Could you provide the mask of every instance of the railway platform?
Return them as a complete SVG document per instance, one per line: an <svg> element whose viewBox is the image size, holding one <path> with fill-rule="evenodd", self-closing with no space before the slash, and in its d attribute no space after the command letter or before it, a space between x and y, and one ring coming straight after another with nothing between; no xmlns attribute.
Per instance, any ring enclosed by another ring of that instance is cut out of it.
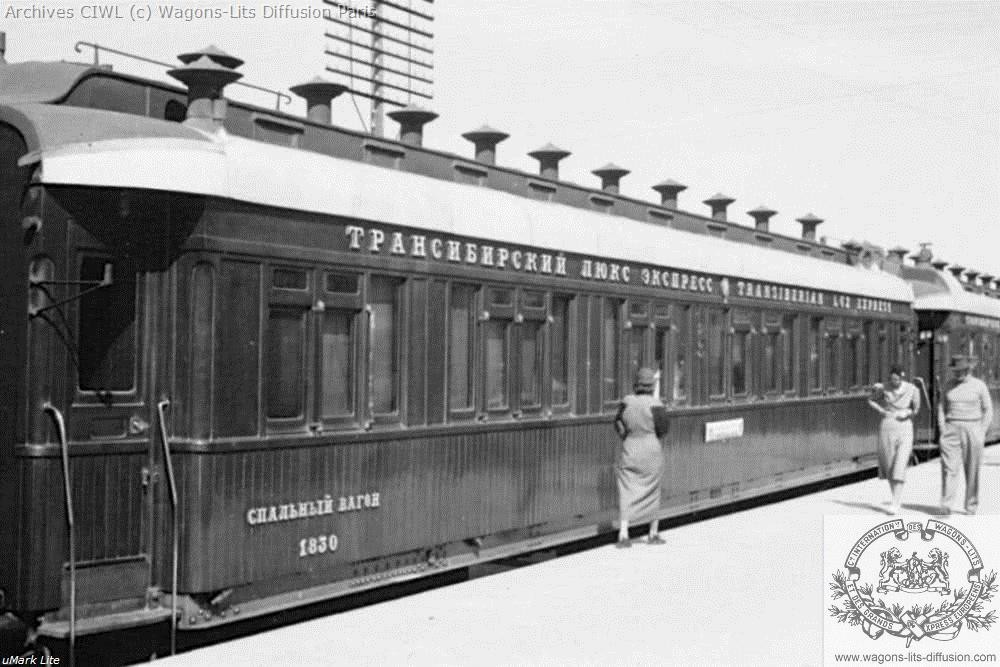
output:
<svg viewBox="0 0 1000 667"><path fill-rule="evenodd" d="M185 653L159 662L166 667L189 665L592 665L823 665L823 516L834 514L864 514L887 518L888 487L882 480L869 480L676 527L661 533L667 544L655 547L638 538L628 550L610 544L500 573ZM923 520L938 515L941 463L936 459L911 468L903 500L903 516ZM1000 445L985 450L980 514L1000 514Z"/></svg>

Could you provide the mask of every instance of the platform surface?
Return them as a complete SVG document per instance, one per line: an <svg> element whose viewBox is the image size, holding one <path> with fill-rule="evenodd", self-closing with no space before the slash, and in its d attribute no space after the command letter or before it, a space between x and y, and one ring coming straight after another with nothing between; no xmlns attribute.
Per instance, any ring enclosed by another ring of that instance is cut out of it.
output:
<svg viewBox="0 0 1000 667"><path fill-rule="evenodd" d="M165 667L188 665L635 665L821 665L823 661L823 515L864 514L887 518L888 485L875 479L664 531L665 546L650 546L639 540L628 550L611 545L210 647L159 661ZM903 516L921 520L937 515L940 490L940 463L935 460L910 469L903 500ZM1000 515L1000 445L987 448L982 472L980 515Z"/></svg>

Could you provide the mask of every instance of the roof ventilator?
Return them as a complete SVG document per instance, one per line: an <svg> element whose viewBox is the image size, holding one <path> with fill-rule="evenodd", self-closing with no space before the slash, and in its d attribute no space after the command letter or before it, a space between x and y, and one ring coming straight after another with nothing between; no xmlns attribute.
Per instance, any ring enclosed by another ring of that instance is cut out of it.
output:
<svg viewBox="0 0 1000 667"><path fill-rule="evenodd" d="M496 165L496 145L508 138L509 134L483 124L480 128L462 134L461 136L474 144L475 150L475 158L478 162L489 165Z"/></svg>
<svg viewBox="0 0 1000 667"><path fill-rule="evenodd" d="M652 186L652 189L661 195L661 205L667 208L678 209L678 196L680 192L687 189L687 186L673 180L668 179Z"/></svg>
<svg viewBox="0 0 1000 667"><path fill-rule="evenodd" d="M424 126L438 117L437 113L414 104L411 104L403 108L388 112L388 116L400 124L399 139L402 143L418 147L422 146Z"/></svg>
<svg viewBox="0 0 1000 667"><path fill-rule="evenodd" d="M319 77L315 77L307 82L293 86L290 89L294 94L305 99L307 108L307 117L309 121L324 125L331 125L331 101L346 91L347 87L341 84L330 82Z"/></svg>
<svg viewBox="0 0 1000 667"><path fill-rule="evenodd" d="M807 213L806 215L795 220L802 225L802 238L809 241L816 242L816 227L825 221L811 213Z"/></svg>
<svg viewBox="0 0 1000 667"><path fill-rule="evenodd" d="M721 193L717 193L703 202L711 208L711 215L712 219L723 222L727 222L727 208L731 203L735 202L735 199Z"/></svg>
<svg viewBox="0 0 1000 667"><path fill-rule="evenodd" d="M593 170L591 173L597 176L601 179L601 187L604 192L611 194L619 194L619 185L621 178L630 173L630 171L612 163L608 164L598 169Z"/></svg>
<svg viewBox="0 0 1000 667"><path fill-rule="evenodd" d="M539 161L539 174L544 178L555 180L559 180L559 162L572 153L549 143L542 147L528 153L529 156Z"/></svg>
<svg viewBox="0 0 1000 667"><path fill-rule="evenodd" d="M757 231L766 233L769 232L769 222L770 218L777 214L777 211L771 209L764 205L757 206L759 207L746 212L755 220L755 228Z"/></svg>
<svg viewBox="0 0 1000 667"><path fill-rule="evenodd" d="M226 100L222 93L225 86L236 81L243 76L234 69L243 64L242 60L226 53L213 45L199 51L179 55L178 59L183 62L184 66L170 70L166 73L188 86L188 105L185 123L204 131L215 132L223 129L227 106Z"/></svg>

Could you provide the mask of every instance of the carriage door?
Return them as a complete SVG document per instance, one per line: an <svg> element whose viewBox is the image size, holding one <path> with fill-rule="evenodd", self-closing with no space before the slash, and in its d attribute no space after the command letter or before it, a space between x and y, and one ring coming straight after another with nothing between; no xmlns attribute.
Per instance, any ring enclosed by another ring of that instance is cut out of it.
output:
<svg viewBox="0 0 1000 667"><path fill-rule="evenodd" d="M938 353L936 348L940 345L935 339L934 331L929 329L919 331L914 357L915 361L915 377L923 380L923 386L926 390L926 394L922 394L921 399L925 402L930 401L930 405L924 406L925 414L920 416L916 425L916 438L918 442L931 441L935 439L934 427L936 410L936 400L935 391L937 387L935 367L935 359Z"/></svg>
<svg viewBox="0 0 1000 667"><path fill-rule="evenodd" d="M155 289L156 274L146 273L138 260L102 248L78 228L81 237L75 245L75 289L80 289L72 307L76 312L76 358L72 405L66 416L70 444L86 449L86 456L72 456L75 515L77 527L77 604L144 599L151 580L150 536L153 526L150 487L156 476L151 457L155 429L152 372L158 362L151 352L158 324L158 315L149 308L151 291Z"/></svg>

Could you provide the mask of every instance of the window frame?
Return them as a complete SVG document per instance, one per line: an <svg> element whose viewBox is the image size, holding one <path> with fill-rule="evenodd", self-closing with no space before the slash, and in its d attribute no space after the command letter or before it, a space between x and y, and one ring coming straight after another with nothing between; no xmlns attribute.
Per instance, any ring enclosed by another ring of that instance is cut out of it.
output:
<svg viewBox="0 0 1000 667"><path fill-rule="evenodd" d="M799 323L801 320L796 313L784 312L780 316L781 338L781 358L782 376L780 380L781 392L783 396L790 398L799 395L799 385L801 381L801 360L800 327ZM791 377L791 383L787 387L785 379ZM789 319L791 324L787 326Z"/></svg>
<svg viewBox="0 0 1000 667"><path fill-rule="evenodd" d="M712 306L704 307L705 345L706 360L704 364L705 384L704 394L707 398L707 403L717 403L725 401L730 383L729 372L729 361L731 354L728 334L730 317L730 309ZM719 373L718 378L721 384L720 392L713 392L713 381L716 377L712 370L712 342L713 334L712 321L713 315L717 315L719 319L718 329L720 350L719 359Z"/></svg>
<svg viewBox="0 0 1000 667"><path fill-rule="evenodd" d="M551 414L571 414L575 403L576 373L576 352L579 333L574 325L577 320L578 294L556 291L548 293L548 310L546 332L546 339L548 347L546 378L544 382L545 405ZM561 343L565 343L565 387L566 402L557 404L553 399L553 384L555 380L554 368L557 348ZM554 305L557 300L564 301L566 306L564 316L563 326L565 333L565 341L555 341L555 326Z"/></svg>
<svg viewBox="0 0 1000 667"><path fill-rule="evenodd" d="M88 295L81 294L92 285L74 285L70 288L77 297L72 300L72 312L68 315L75 324L73 335L76 359L70 372L74 404L107 404L108 396L120 403L141 403L145 392L143 342L145 335L145 316L141 296L145 290L145 276L133 265L135 277L133 295L134 314L132 327L134 332L132 347L132 370L131 387L127 389L110 389L83 388L81 374L82 356L83 308ZM83 282L83 267L86 260L93 259L112 265L112 286L117 282L115 263L130 264L128 258L95 248L80 246L75 250L74 279ZM44 299L45 303L56 303L60 301L56 293ZM37 292L41 292L41 288L32 288ZM99 294L102 287L93 292ZM53 264L53 273L58 268Z"/></svg>
<svg viewBox="0 0 1000 667"><path fill-rule="evenodd" d="M264 297L262 305L263 326L262 326L260 363L261 385L260 407L266 434L304 431L309 420L311 383L309 368L312 363L312 357L310 339L311 319L309 314L314 304L313 289L314 279L312 267L299 266L288 262L261 262ZM271 387L268 369L271 359L270 350L271 314L274 309L300 312L301 352L299 375L301 379L300 398L300 414L293 417L274 417L270 415ZM275 272L285 270L305 273L307 285L303 288L278 287L274 283Z"/></svg>
<svg viewBox="0 0 1000 667"><path fill-rule="evenodd" d="M725 364L727 368L728 381L726 385L728 398L732 401L750 401L756 392L754 377L754 356L753 352L756 329L753 322L754 314L750 311L734 309L731 313L726 347ZM744 372L742 392L737 392L735 384L734 346L738 336L743 338L743 364Z"/></svg>
<svg viewBox="0 0 1000 667"><path fill-rule="evenodd" d="M511 399L512 416L516 418L540 416L549 404L546 391L549 375L549 337L548 332L549 296L547 291L530 288L518 287L515 294L516 312L514 318L515 326L513 332L514 344L509 352L512 373ZM539 337L535 340L540 347L536 351L537 366L536 377L537 404L523 404L523 360L521 356L528 322L538 324ZM526 306L525 292L540 292L543 298L541 306Z"/></svg>
<svg viewBox="0 0 1000 667"><path fill-rule="evenodd" d="M364 384L365 390L363 407L366 421L364 425L368 428L374 425L401 427L404 415L407 358L405 341L407 337L408 293L409 281L406 275L388 271L379 270L365 272L364 291L364 310L366 314L366 327L364 344ZM377 279L387 279L395 282L393 324L395 334L393 338L396 372L394 380L395 409L388 412L376 412L373 405L374 379L372 367L374 314L372 308L374 287L373 282Z"/></svg>
<svg viewBox="0 0 1000 667"><path fill-rule="evenodd" d="M759 336L759 389L758 394L765 399L775 399L783 395L784 363L784 336L781 316L775 313L765 312ZM773 356L770 371L773 375L771 388L767 387L767 358L766 351L769 340L774 335Z"/></svg>
<svg viewBox="0 0 1000 667"><path fill-rule="evenodd" d="M625 310L627 299L621 297L605 295L599 298L600 308L600 368L600 395L602 412L614 411L627 390L627 382L623 381L623 368L626 362L622 343L624 335ZM614 312L615 320L612 328L615 338L613 345L613 357L610 361L613 367L607 368L609 360L608 353L610 343L607 339L608 325L606 317L609 312ZM610 376L614 378L616 395L609 396L608 380Z"/></svg>
<svg viewBox="0 0 1000 667"><path fill-rule="evenodd" d="M313 423L323 429L337 430L359 427L367 418L367 366L361 362L367 358L367 338L365 310L365 286L367 279L364 271L350 271L344 268L317 267L316 289L323 307L314 304L313 311L316 315L313 323L315 358L313 409ZM323 416L324 377L323 372L323 330L326 313L338 311L351 314L351 361L353 365L352 396L351 414L332 416ZM354 294L327 291L327 276L331 274L346 275L351 274L356 276L358 289Z"/></svg>
<svg viewBox="0 0 1000 667"><path fill-rule="evenodd" d="M479 378L482 374L477 371L481 368L479 361L481 340L480 322L483 314L482 303L484 289L481 284L459 280L450 280L447 284L446 339L445 362L445 410L448 422L463 422L474 421L478 415L481 392ZM467 379L467 390L471 396L466 407L458 408L452 407L451 402L452 387L451 380L451 364L453 355L452 334L453 299L455 288L468 288L472 294L468 305L469 325L467 333L470 338L466 342L466 350L470 370Z"/></svg>
<svg viewBox="0 0 1000 667"><path fill-rule="evenodd" d="M827 395L844 392L844 357L842 348L844 337L844 330L842 318L837 317L824 318L823 338L824 342L823 359L824 391Z"/></svg>

